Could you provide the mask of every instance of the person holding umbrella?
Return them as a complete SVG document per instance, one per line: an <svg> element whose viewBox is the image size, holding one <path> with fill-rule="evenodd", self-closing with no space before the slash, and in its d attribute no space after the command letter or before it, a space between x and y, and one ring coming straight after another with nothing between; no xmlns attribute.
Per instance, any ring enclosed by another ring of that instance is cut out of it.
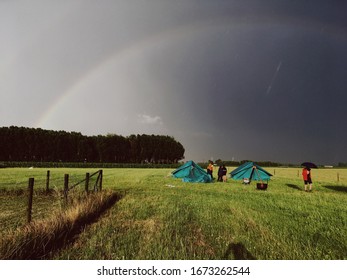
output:
<svg viewBox="0 0 347 280"><path fill-rule="evenodd" d="M307 162L303 163L302 166L304 166L303 171L302 169L302 174L305 186L305 192L310 191L311 193L312 189L312 181L311 172L311 168L317 168L317 166L315 164ZM309 190L307 189L308 187L309 185Z"/></svg>

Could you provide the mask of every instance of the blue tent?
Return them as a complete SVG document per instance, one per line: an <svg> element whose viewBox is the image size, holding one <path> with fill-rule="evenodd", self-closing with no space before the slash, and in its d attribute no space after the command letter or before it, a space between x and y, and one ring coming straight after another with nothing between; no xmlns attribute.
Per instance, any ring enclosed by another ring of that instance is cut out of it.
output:
<svg viewBox="0 0 347 280"><path fill-rule="evenodd" d="M269 180L272 175L261 167L253 162L245 162L245 163L241 165L237 168L233 170L230 174L232 179L241 180L245 179L254 180L261 180L259 181L265 180Z"/></svg>
<svg viewBox="0 0 347 280"><path fill-rule="evenodd" d="M184 182L199 182L204 183L211 182L212 180L210 175L202 168L194 162L193 161L189 161L184 164L172 172L173 177L178 178L182 178L183 183Z"/></svg>

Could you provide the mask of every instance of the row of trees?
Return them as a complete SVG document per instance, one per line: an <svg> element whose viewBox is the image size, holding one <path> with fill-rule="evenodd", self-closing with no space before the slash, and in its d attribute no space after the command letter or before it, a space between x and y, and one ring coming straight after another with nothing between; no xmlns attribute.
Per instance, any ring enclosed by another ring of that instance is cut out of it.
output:
<svg viewBox="0 0 347 280"><path fill-rule="evenodd" d="M74 132L45 130L38 128L31 128L11 126L0 128L0 161L33 161L52 162L56 161L71 162L81 162L85 161L92 162L142 163L148 162L153 163L175 163L184 158L185 149L181 144L172 137L168 136L154 135L131 135L127 137L111 134L105 136L101 135L95 136L85 136L80 133Z"/></svg>

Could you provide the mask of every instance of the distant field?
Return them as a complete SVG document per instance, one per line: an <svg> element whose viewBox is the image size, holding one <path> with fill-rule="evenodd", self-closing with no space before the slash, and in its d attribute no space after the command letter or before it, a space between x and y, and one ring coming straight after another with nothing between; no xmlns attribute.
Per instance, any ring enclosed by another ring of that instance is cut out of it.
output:
<svg viewBox="0 0 347 280"><path fill-rule="evenodd" d="M304 193L301 177L301 169L289 168L265 168L274 175L267 191L255 190L255 181L249 186L242 185L241 182L228 179L227 183L216 182L208 184L185 183L170 176L172 169L104 169L103 189L120 193L124 196L99 219L84 229L75 240L53 255L57 259L244 259L347 259L347 169L321 169L313 170L314 193ZM46 169L35 169L13 168L0 170L0 224L7 224L0 231L4 236L10 230L25 223L25 214L26 200L25 193L18 190L26 190L28 178L34 177L36 194L34 198L33 219L49 218L53 210L61 208L61 198L58 191L63 189L64 173L70 173L70 183L83 179L86 172L92 173L97 170L75 169L51 169L51 187L56 193L47 197L41 193L45 188ZM228 168L229 172L234 168Z"/></svg>
<svg viewBox="0 0 347 280"><path fill-rule="evenodd" d="M311 169L312 177L312 181L319 183L338 183L342 184L347 185L347 169L327 168L321 169ZM302 170L301 168L267 168L267 170L277 178L298 179L302 178L301 174Z"/></svg>

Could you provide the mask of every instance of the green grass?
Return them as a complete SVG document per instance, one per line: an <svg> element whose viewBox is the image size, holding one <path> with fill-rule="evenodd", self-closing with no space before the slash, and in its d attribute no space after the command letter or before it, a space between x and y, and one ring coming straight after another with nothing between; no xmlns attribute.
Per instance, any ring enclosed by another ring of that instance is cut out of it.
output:
<svg viewBox="0 0 347 280"><path fill-rule="evenodd" d="M85 227L74 241L54 254L55 259L228 259L262 259L267 260L278 259L282 260L293 259L347 259L347 169L323 169L313 170L314 192L308 193L304 192L300 169L290 168L266 168L269 172L274 174L267 191L255 190L255 182L248 187L230 179L225 183L196 184L183 182L170 176L171 169L104 169L103 189L114 191L123 195L121 199L94 223ZM11 190L25 188L29 176L35 177L35 189L45 188L46 169L1 169L0 174L0 189ZM70 174L70 183L84 177L85 173L95 171L82 169L51 169L51 175L56 190L62 189L64 172ZM5 204L1 203L0 210L8 215L25 207L17 198L23 195L12 195L7 191L0 194L0 202L13 200ZM0 223L5 218L0 213ZM52 208L52 201L45 206ZM339 172L339 182L336 181Z"/></svg>
<svg viewBox="0 0 347 280"><path fill-rule="evenodd" d="M27 206L28 202L27 191L29 178L33 177L35 179L34 190L32 214L33 220L43 219L55 214L55 211L63 209L64 205L63 196L62 192L64 183L64 174L70 174L70 185L85 178L85 171L84 173L77 169L73 173L71 169L56 169L51 171L49 188L50 192L46 195L46 183L47 169L11 168L8 169L0 169L0 210L0 221L2 225L0 228L0 234L17 228L26 224L27 216ZM72 194L81 192L84 188L84 184L72 191ZM94 184L95 178L91 178L90 185ZM89 171L93 172L96 170L87 170Z"/></svg>
<svg viewBox="0 0 347 280"><path fill-rule="evenodd" d="M89 225L95 221L121 197L113 192L98 192L93 194L84 194L70 199L69 207L59 211L55 211L55 215L48 218L31 222L4 236L0 240L0 259L49 259L54 253L74 240L85 226Z"/></svg>

